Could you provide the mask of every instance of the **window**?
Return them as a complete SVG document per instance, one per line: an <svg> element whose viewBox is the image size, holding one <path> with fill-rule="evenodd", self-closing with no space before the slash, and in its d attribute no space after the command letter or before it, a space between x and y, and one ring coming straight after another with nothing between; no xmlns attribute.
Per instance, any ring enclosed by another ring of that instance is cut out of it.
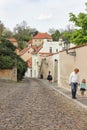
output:
<svg viewBox="0 0 87 130"><path fill-rule="evenodd" d="M56 49L56 52L58 52L58 49Z"/></svg>
<svg viewBox="0 0 87 130"><path fill-rule="evenodd" d="M52 47L50 47L49 50L50 53L52 53Z"/></svg>

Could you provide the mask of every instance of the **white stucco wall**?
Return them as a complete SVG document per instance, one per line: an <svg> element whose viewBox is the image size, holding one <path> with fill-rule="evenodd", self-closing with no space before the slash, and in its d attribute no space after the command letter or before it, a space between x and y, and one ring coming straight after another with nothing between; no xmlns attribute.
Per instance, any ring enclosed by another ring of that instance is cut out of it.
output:
<svg viewBox="0 0 87 130"><path fill-rule="evenodd" d="M65 42L61 41L61 39L58 40L60 41L50 41L52 42L45 40L44 41L43 48L39 51L42 52L50 52L50 46L52 49L52 53L55 53L60 51L63 50L64 44L63 43ZM75 45L71 43L70 44L70 48L74 47Z"/></svg>
<svg viewBox="0 0 87 130"><path fill-rule="evenodd" d="M32 77L32 69L31 68L27 68L27 72L26 70L24 78L25 77Z"/></svg>
<svg viewBox="0 0 87 130"><path fill-rule="evenodd" d="M58 42L50 42L44 41L43 48L39 51L42 52L50 52L50 47L52 47L52 53L56 53L58 49L58 51L59 51L61 47L59 46Z"/></svg>
<svg viewBox="0 0 87 130"><path fill-rule="evenodd" d="M32 54L32 77L37 78L38 78L38 63L37 65L38 61L38 55L36 54Z"/></svg>
<svg viewBox="0 0 87 130"><path fill-rule="evenodd" d="M52 67L53 71L52 69L53 73L53 81L56 82L54 81L58 82L58 60L59 54L54 54L52 57L53 69Z"/></svg>

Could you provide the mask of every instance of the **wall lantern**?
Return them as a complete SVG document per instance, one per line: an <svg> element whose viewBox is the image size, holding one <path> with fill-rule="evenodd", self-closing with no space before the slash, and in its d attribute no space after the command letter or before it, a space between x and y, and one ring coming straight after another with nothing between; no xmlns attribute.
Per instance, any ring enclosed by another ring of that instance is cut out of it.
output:
<svg viewBox="0 0 87 130"><path fill-rule="evenodd" d="M64 42L64 50L66 50L66 54L73 55L71 56L76 56L76 51L74 49L72 52L68 52L70 47L70 43L68 39L67 38Z"/></svg>

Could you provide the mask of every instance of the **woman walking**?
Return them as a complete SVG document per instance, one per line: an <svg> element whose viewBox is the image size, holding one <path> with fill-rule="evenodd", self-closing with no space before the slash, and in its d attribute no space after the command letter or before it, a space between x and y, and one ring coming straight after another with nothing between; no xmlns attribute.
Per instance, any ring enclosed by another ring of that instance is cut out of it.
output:
<svg viewBox="0 0 87 130"><path fill-rule="evenodd" d="M75 68L73 72L71 72L69 79L69 85L71 86L72 98L75 99L76 99L77 88L79 84L79 69L77 68Z"/></svg>

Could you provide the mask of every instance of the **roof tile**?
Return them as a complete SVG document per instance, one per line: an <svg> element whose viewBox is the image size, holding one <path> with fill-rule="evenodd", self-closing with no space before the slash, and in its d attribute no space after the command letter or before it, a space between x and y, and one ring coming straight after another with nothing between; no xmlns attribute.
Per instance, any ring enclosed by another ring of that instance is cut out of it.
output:
<svg viewBox="0 0 87 130"><path fill-rule="evenodd" d="M52 39L51 35L50 35L47 33L39 33L32 38L34 39Z"/></svg>

